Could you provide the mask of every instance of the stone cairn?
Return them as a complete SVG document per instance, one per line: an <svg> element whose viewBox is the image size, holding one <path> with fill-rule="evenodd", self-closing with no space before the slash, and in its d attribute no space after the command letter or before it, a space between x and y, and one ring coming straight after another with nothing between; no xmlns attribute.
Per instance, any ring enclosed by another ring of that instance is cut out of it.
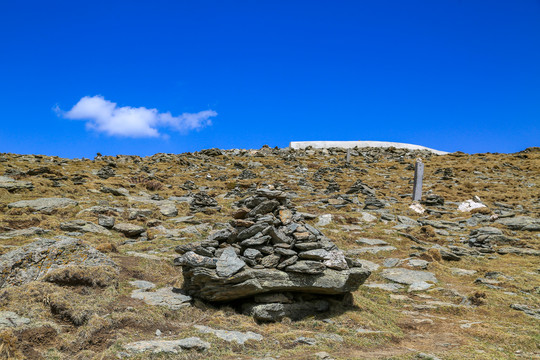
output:
<svg viewBox="0 0 540 360"><path fill-rule="evenodd" d="M206 240L178 246L175 251L183 255L173 260L176 265L182 266L184 281L182 290L193 297L212 303L229 303L246 315L252 316L258 321L278 321L285 317L295 320L329 310L331 305L350 297L350 292L355 291L371 273L353 259L346 258L333 242L314 227L304 222L306 215L296 211L291 205L290 194L277 190L257 189L254 194L238 202L229 227L211 234Z"/></svg>

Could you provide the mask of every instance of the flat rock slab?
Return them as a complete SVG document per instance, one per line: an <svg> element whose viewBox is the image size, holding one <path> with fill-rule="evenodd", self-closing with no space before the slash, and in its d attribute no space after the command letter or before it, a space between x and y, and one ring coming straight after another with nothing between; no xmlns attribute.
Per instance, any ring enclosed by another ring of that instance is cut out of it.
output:
<svg viewBox="0 0 540 360"><path fill-rule="evenodd" d="M225 279L217 275L215 269L197 267L189 270L184 275L184 282L183 289L191 296L198 297L208 301L230 301L269 292L281 292L286 291L333 295L342 294L358 290L371 273L367 269L357 268L340 271L329 269L317 274L295 273L290 273L274 269L256 269L246 268L232 276Z"/></svg>
<svg viewBox="0 0 540 360"><path fill-rule="evenodd" d="M393 283L369 283L363 285L367 287L380 289L386 291L396 292L404 288L402 285Z"/></svg>
<svg viewBox="0 0 540 360"><path fill-rule="evenodd" d="M362 259L356 259L356 262L362 264L362 268L364 268L370 271L371 272L377 271L380 267L380 265L371 261Z"/></svg>
<svg viewBox="0 0 540 360"><path fill-rule="evenodd" d="M523 216L518 216L514 217L498 219L496 222L503 225L504 225L510 229L514 230L535 231L540 231L540 219Z"/></svg>
<svg viewBox="0 0 540 360"><path fill-rule="evenodd" d="M50 230L46 230L38 227L32 227L18 230L14 230L0 234L0 239L8 239L21 236L22 237L27 237L37 235L42 235L47 233L51 231Z"/></svg>
<svg viewBox="0 0 540 360"><path fill-rule="evenodd" d="M411 285L415 283L424 282L436 283L438 281L433 273L425 271L411 270L403 268L393 268L389 269L385 269L381 272L381 276L386 279L394 282L402 284Z"/></svg>
<svg viewBox="0 0 540 360"><path fill-rule="evenodd" d="M156 306L163 306L173 310L177 310L183 307L189 306L192 298L177 291L174 291L174 287L169 287L161 288L155 291L147 291L152 288L146 287L142 287L144 288L133 291L131 295L131 298L143 300L146 304ZM148 286L153 283L145 284L138 283L139 286Z"/></svg>
<svg viewBox="0 0 540 360"><path fill-rule="evenodd" d="M142 341L134 342L123 345L123 348L134 353L140 353L150 351L153 353L169 353L176 354L184 350L193 350L202 351L210 348L210 344L197 337L190 337L190 338L175 340L162 340Z"/></svg>
<svg viewBox="0 0 540 360"><path fill-rule="evenodd" d="M2 188L8 190L9 192L13 192L21 190L29 190L33 189L33 184L30 182L22 181L18 181L8 177L2 176L0 176L0 188Z"/></svg>
<svg viewBox="0 0 540 360"><path fill-rule="evenodd" d="M0 330L1 328L10 327L15 327L28 324L30 323L30 319L22 317L15 313L11 311L0 311Z"/></svg>
<svg viewBox="0 0 540 360"><path fill-rule="evenodd" d="M115 225L114 224L113 230L117 231L123 234L128 237L136 237L142 234L145 230L145 228L141 226L133 224L127 223L120 223Z"/></svg>
<svg viewBox="0 0 540 360"><path fill-rule="evenodd" d="M53 270L64 268L71 266L104 266L118 269L117 265L107 256L79 239L63 236L59 236L59 241L51 239L41 239L30 244L18 248L1 256L0 257L0 288L8 286L16 286L42 279Z"/></svg>
<svg viewBox="0 0 540 360"><path fill-rule="evenodd" d="M55 210L60 208L64 208L70 206L74 206L78 205L78 202L72 199L66 198L39 198L41 199L29 200L24 200L18 201L14 203L8 204L8 208L30 208L35 211L46 213L51 213Z"/></svg>
<svg viewBox="0 0 540 360"><path fill-rule="evenodd" d="M382 246L387 245L389 244L385 241L379 239L361 238L357 240L356 239L356 243L368 245L373 246Z"/></svg>
<svg viewBox="0 0 540 360"><path fill-rule="evenodd" d="M60 224L60 230L73 232L74 231L84 233L93 233L105 235L111 235L111 232L104 227L96 224L92 222L78 219L76 220L69 221Z"/></svg>
<svg viewBox="0 0 540 360"><path fill-rule="evenodd" d="M376 246L372 247L367 247L355 249L353 249L345 251L346 256L355 256L367 253L376 254L380 252L387 251L392 251L396 250L396 248L392 246Z"/></svg>
<svg viewBox="0 0 540 360"><path fill-rule="evenodd" d="M235 342L242 345L249 340L261 341L264 337L261 335L250 331L243 333L245 332L234 331L215 329L205 326L201 325L195 325L194 327L198 330L203 333L210 333L228 342Z"/></svg>

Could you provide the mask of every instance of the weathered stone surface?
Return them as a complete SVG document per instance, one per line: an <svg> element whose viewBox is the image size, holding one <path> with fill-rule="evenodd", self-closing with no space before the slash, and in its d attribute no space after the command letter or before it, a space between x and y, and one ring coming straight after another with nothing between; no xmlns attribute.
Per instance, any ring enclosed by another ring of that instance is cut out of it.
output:
<svg viewBox="0 0 540 360"><path fill-rule="evenodd" d="M303 260L301 261L297 261L296 263L285 268L285 271L292 272L308 274L320 274L324 272L326 268L326 266L320 262L307 260Z"/></svg>
<svg viewBox="0 0 540 360"><path fill-rule="evenodd" d="M66 267L84 265L91 272L92 267L105 267L117 269L117 265L105 255L78 239L67 237L58 237L59 241L48 239L41 239L0 256L0 288L21 285L32 281L44 279L48 274L56 270Z"/></svg>
<svg viewBox="0 0 540 360"><path fill-rule="evenodd" d="M150 351L155 354L164 353L168 353L177 354L183 350L193 350L202 351L210 348L210 344L197 337L191 337L186 339L174 340L155 340L134 342L123 345L124 349L136 353L140 353Z"/></svg>
<svg viewBox="0 0 540 360"><path fill-rule="evenodd" d="M269 292L280 292L285 291L321 294L344 294L356 290L366 280L370 273L367 269L357 268L341 271L326 269L322 273L312 274L287 272L274 269L255 269L247 268L224 280L216 274L215 270L202 267L197 267L184 272L184 289L188 295L201 298L208 301L229 301Z"/></svg>
<svg viewBox="0 0 540 360"><path fill-rule="evenodd" d="M0 329L8 327L15 327L28 324L30 323L30 319L20 316L14 312L10 311L0 311Z"/></svg>
<svg viewBox="0 0 540 360"><path fill-rule="evenodd" d="M524 216L517 216L513 217L498 219L496 222L501 224L513 230L536 231L540 231L540 219Z"/></svg>
<svg viewBox="0 0 540 360"><path fill-rule="evenodd" d="M193 326L198 330L203 333L210 333L228 342L235 342L242 345L246 342L250 340L260 341L264 338L262 335L249 331L244 333L244 332L215 329L206 326L200 325Z"/></svg>
<svg viewBox="0 0 540 360"><path fill-rule="evenodd" d="M111 235L111 232L105 228L99 225L97 225L89 221L82 220L78 219L79 220L74 220L62 223L60 225L61 230L66 231L75 231L84 233L88 232L91 233L95 233L105 235Z"/></svg>
<svg viewBox="0 0 540 360"><path fill-rule="evenodd" d="M197 254L192 251L188 251L182 256L174 259L174 264L178 266L201 267L209 268L211 269L215 269L217 265L218 259L204 256Z"/></svg>
<svg viewBox="0 0 540 360"><path fill-rule="evenodd" d="M78 202L72 199L66 198L39 198L41 199L29 200L23 200L8 204L8 208L30 208L35 211L42 212L47 214L52 212L57 209L66 207L70 206L74 206L78 205Z"/></svg>
<svg viewBox="0 0 540 360"><path fill-rule="evenodd" d="M229 277L241 270L247 264L238 257L236 253L232 247L227 247L223 252L216 264L216 272L218 276L225 277Z"/></svg>
<svg viewBox="0 0 540 360"><path fill-rule="evenodd" d="M47 233L51 231L50 230L46 230L38 227L31 227L26 229L14 230L0 234L0 239L8 239L20 236L27 237L35 235L42 235Z"/></svg>
<svg viewBox="0 0 540 360"><path fill-rule="evenodd" d="M167 203L162 205L161 205L159 209L162 215L166 216L167 217L173 217L178 215L178 211L175 204L173 203Z"/></svg>
<svg viewBox="0 0 540 360"><path fill-rule="evenodd" d="M129 223L119 223L114 225L113 230L117 231L123 234L127 237L136 237L142 234L145 230L145 228L141 226Z"/></svg>
<svg viewBox="0 0 540 360"><path fill-rule="evenodd" d="M402 284L411 285L411 284L424 281L434 283L438 282L438 281L432 272L412 270L402 268L392 268L390 269L385 269L381 272L381 276L386 279Z"/></svg>
<svg viewBox="0 0 540 360"><path fill-rule="evenodd" d="M131 297L135 299L139 299L150 305L166 307L172 310L177 310L185 306L189 306L192 299L190 296L185 295L181 293L173 287L166 287L153 291L148 291L148 288L144 289L139 289L132 292Z"/></svg>
<svg viewBox="0 0 540 360"><path fill-rule="evenodd" d="M247 303L242 306L242 312L247 315L253 316L255 320L263 322L272 322L279 321L286 317L295 320L299 320L305 317L317 314L318 313L326 311L329 309L329 303L324 300L314 300L310 301L293 303L271 303L265 304Z"/></svg>
<svg viewBox="0 0 540 360"><path fill-rule="evenodd" d="M22 190L29 190L33 189L33 185L31 182L23 181L18 181L8 177L2 176L0 176L0 189L5 189L10 192L16 192Z"/></svg>

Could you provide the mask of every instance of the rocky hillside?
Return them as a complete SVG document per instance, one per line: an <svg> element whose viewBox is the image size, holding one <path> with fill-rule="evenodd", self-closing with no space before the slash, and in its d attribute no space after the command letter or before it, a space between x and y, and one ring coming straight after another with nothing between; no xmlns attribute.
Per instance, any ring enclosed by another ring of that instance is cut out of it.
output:
<svg viewBox="0 0 540 360"><path fill-rule="evenodd" d="M259 150L209 150L178 155L160 154L144 158L136 156L97 156L92 160L30 155L0 154L0 358L55 359L352 359L540 359L540 149L532 148L513 154L433 154L426 151L367 148L351 150L350 160L342 149L273 149L265 146ZM419 156L425 164L423 196L419 205L411 202L414 162Z"/></svg>

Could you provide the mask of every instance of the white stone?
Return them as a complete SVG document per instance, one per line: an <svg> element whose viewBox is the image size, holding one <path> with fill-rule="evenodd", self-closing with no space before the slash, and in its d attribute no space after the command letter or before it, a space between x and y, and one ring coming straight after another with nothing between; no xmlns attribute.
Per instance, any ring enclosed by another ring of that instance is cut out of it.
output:
<svg viewBox="0 0 540 360"><path fill-rule="evenodd" d="M332 215L330 214L326 214L319 216L318 222L316 225L320 227L323 227L329 225L332 221Z"/></svg>
<svg viewBox="0 0 540 360"><path fill-rule="evenodd" d="M409 208L410 209L417 213L422 214L426 211L425 210L421 204L415 202L410 205Z"/></svg>
<svg viewBox="0 0 540 360"><path fill-rule="evenodd" d="M486 207L484 204L477 202L476 202L473 200L469 199L461 203L458 207L458 211L463 212L469 212L474 209Z"/></svg>

